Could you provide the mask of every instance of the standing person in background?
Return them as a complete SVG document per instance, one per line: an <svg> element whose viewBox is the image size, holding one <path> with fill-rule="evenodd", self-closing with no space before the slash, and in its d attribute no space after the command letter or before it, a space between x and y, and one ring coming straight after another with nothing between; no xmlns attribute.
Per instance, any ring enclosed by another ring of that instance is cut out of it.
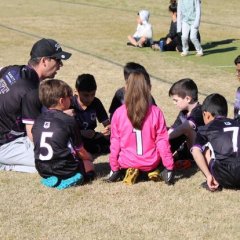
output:
<svg viewBox="0 0 240 240"><path fill-rule="evenodd" d="M197 36L198 34L200 24L201 16L201 4L200 0L178 0L177 17L177 32L183 34L181 35L183 52L182 50L181 56L187 56L189 52L189 46L188 42L189 32L190 34L190 38L196 50L196 56L203 56L203 50Z"/></svg>
<svg viewBox="0 0 240 240"><path fill-rule="evenodd" d="M52 78L56 75L58 70L63 66L62 60L67 60L72 54L63 51L60 45L55 40L49 39L41 39L34 44L30 53L30 59L27 65L14 65L5 67L0 70L0 170L26 172L36 172L34 160L33 147L31 131L32 124L29 125L29 116L33 114L33 110L37 107L38 113L41 112L41 104L38 95L38 89L40 81L47 78ZM27 112L27 118L23 119L24 112Z"/></svg>
<svg viewBox="0 0 240 240"><path fill-rule="evenodd" d="M174 168L173 158L170 149L170 145L168 141L168 135L164 115L160 109L152 104L150 79L146 78L144 74L140 72L136 72L130 74L126 84L125 104L118 108L113 115L111 127L110 150L110 154L109 159L112 172L111 173L108 181L117 181L122 171L127 170L123 182L127 184L134 184L136 181L140 171L149 173L148 174L149 179L155 181L162 177L168 185L173 182L173 166ZM164 166L166 168L160 173L160 166Z"/></svg>
<svg viewBox="0 0 240 240"><path fill-rule="evenodd" d="M236 96L234 106L234 119L238 120L239 122L240 120L240 87L239 87L236 92ZM237 56L235 60L234 61L234 62L236 66L236 75L239 81L240 81L240 55L238 56Z"/></svg>
<svg viewBox="0 0 240 240"><path fill-rule="evenodd" d="M148 22L149 20L150 15L149 11L145 10L142 10L138 12L137 23L138 23L136 32L135 32L133 36L129 35L127 40L131 41L126 44L129 45L137 47L147 47L151 46L153 33L152 30L152 25Z"/></svg>

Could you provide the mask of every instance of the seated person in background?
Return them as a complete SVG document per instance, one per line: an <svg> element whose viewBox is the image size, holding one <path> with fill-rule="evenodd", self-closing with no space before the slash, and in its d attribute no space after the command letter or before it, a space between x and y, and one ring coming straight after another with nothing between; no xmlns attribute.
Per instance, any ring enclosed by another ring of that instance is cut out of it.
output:
<svg viewBox="0 0 240 240"><path fill-rule="evenodd" d="M60 80L52 79L43 81L40 85L39 92L39 97L42 103L48 110L40 114L33 126L32 131L34 146L35 163L37 171L43 178L40 183L48 187L55 187L60 190L67 188L73 185L80 184L84 181L94 177L94 168L91 161L92 157L83 147L77 122L73 117L69 116L62 111L69 109L70 103L70 98L72 95L72 89L64 82Z"/></svg>
<svg viewBox="0 0 240 240"><path fill-rule="evenodd" d="M169 33L165 36L167 37L162 38L158 41L154 41L152 47L153 50L168 51L173 51L182 52L182 47L181 34L180 36L177 32L177 1L171 1L171 3L169 6L169 11L171 15L172 20L170 26ZM190 34L189 36L189 41L188 39L190 51L191 50L194 50L194 46L190 40ZM197 36L200 42L200 36L199 31Z"/></svg>
<svg viewBox="0 0 240 240"><path fill-rule="evenodd" d="M204 121L206 125L199 128L197 134L195 142L191 150L193 156L198 166L205 176L207 181L201 185L203 187L211 191L221 190L221 187L230 188L236 188L240 189L240 138L239 123L231 119L227 118L228 108L226 99L219 94L210 94L204 101L202 107Z"/></svg>
<svg viewBox="0 0 240 240"><path fill-rule="evenodd" d="M104 154L109 153L110 139L109 140L110 130L110 121L106 111L101 101L95 96L97 88L96 82L94 76L90 74L83 74L79 75L76 81L75 87L78 94L73 96L70 108L74 110L74 114L76 119L80 125L82 138L84 146L88 152L95 154ZM95 129L97 126L97 121L103 124L104 128L103 132L96 132Z"/></svg>
<svg viewBox="0 0 240 240"><path fill-rule="evenodd" d="M173 125L168 130L172 153L174 154L174 161L187 159L191 161L192 157L190 150L195 140L196 134L198 127L204 125L201 106L198 101L198 90L197 86L193 80L186 78L187 79L182 79L178 81L173 84L169 91L169 96L172 97L174 103L180 110L180 111Z"/></svg>
<svg viewBox="0 0 240 240"><path fill-rule="evenodd" d="M147 47L151 46L152 42L152 37L153 33L152 30L152 26L149 22L148 23L150 14L149 11L145 10L142 10L138 12L137 23L138 23L136 32L135 32L133 36L129 35L128 38L129 42L126 44L129 45L137 47Z"/></svg>
<svg viewBox="0 0 240 240"><path fill-rule="evenodd" d="M126 82L130 74L136 72L140 72L144 74L145 76L145 78L150 79L149 75L146 70L143 66L137 63L133 62L128 62L124 67L123 71L124 75L125 82ZM116 91L111 103L109 110L110 115L110 119L112 118L113 114L116 110L116 109L124 104L125 86L121 88L120 88ZM155 106L156 104L154 98L152 96L152 102Z"/></svg>

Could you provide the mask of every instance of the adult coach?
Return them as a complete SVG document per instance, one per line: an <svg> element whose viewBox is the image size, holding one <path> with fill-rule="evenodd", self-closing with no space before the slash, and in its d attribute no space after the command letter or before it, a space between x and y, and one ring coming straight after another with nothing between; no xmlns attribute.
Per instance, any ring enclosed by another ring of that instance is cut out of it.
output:
<svg viewBox="0 0 240 240"><path fill-rule="evenodd" d="M66 60L70 58L71 54L67 52L63 51L59 43L52 39L45 39L43 38L35 43L32 48L30 54L30 59L27 65L13 65L5 67L0 70L0 170L27 172L36 172L34 160L33 145L31 138L31 125L28 125L28 119L23 119L23 115L30 116L31 111L35 109L35 114L41 112L42 105L41 104L38 95L38 89L40 81L49 78L54 78L58 71L63 65L62 60Z"/></svg>

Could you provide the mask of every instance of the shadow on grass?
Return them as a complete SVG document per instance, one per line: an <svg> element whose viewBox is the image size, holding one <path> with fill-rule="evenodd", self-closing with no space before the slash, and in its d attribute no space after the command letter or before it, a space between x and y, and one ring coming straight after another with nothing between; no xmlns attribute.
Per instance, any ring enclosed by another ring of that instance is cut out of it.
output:
<svg viewBox="0 0 240 240"><path fill-rule="evenodd" d="M229 47L225 48L213 49L211 48L215 48L221 45L225 45L230 44L235 41L240 40L238 39L227 39L223 40L210 42L208 42L202 45L202 47L204 50L204 55L214 54L217 53L221 53L233 51L237 50L237 47ZM211 49L213 50L208 50Z"/></svg>
<svg viewBox="0 0 240 240"><path fill-rule="evenodd" d="M95 169L97 176L98 177L105 177L109 174L110 170L110 166L108 162L104 162L100 163L94 163Z"/></svg>

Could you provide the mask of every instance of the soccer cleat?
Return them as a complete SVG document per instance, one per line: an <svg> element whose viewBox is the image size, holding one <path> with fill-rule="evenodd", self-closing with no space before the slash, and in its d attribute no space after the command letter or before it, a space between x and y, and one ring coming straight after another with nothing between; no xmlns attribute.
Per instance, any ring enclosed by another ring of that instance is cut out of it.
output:
<svg viewBox="0 0 240 240"><path fill-rule="evenodd" d="M132 168L128 168L126 172L126 174L123 180L123 184L124 183L128 185L131 185L135 183L137 179L137 178L139 175L139 170L137 169Z"/></svg>
<svg viewBox="0 0 240 240"><path fill-rule="evenodd" d="M62 190L78 184L78 185L82 183L84 179L82 174L78 173L74 175L74 176L67 179L61 180L61 183L56 187L58 190Z"/></svg>
<svg viewBox="0 0 240 240"><path fill-rule="evenodd" d="M59 180L56 176L52 176L47 178L42 178L40 182L42 182L40 183L47 187L56 187L59 181Z"/></svg>
<svg viewBox="0 0 240 240"><path fill-rule="evenodd" d="M105 181L110 182L116 182L120 180L123 174L122 173L119 169L118 171L110 171L109 178Z"/></svg>
<svg viewBox="0 0 240 240"><path fill-rule="evenodd" d="M200 57L204 55L203 52L203 50L199 50L198 52L197 50L196 56Z"/></svg>
<svg viewBox="0 0 240 240"><path fill-rule="evenodd" d="M160 175L160 170L158 169L155 170L150 172L149 171L148 176L149 180L156 182L161 180Z"/></svg>
<svg viewBox="0 0 240 240"><path fill-rule="evenodd" d="M222 191L222 186L218 186L218 187L216 190L212 191L210 190L208 186L207 181L206 181L202 183L201 182L200 187L201 187L207 190L207 191L214 192Z"/></svg>
<svg viewBox="0 0 240 240"><path fill-rule="evenodd" d="M164 180L165 183L169 185L174 184L174 171L172 170L163 169L165 170L161 171L160 176L162 180Z"/></svg>

